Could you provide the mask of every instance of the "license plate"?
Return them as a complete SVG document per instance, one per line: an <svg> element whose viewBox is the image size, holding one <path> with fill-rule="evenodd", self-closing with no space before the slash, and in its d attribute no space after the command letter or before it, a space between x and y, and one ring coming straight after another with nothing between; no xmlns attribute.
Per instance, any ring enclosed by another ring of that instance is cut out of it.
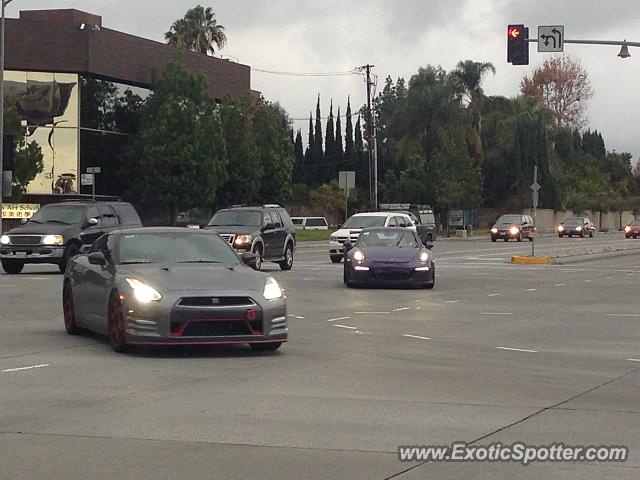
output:
<svg viewBox="0 0 640 480"><path fill-rule="evenodd" d="M14 253L17 258L26 258L27 256L27 252L25 251L19 251Z"/></svg>

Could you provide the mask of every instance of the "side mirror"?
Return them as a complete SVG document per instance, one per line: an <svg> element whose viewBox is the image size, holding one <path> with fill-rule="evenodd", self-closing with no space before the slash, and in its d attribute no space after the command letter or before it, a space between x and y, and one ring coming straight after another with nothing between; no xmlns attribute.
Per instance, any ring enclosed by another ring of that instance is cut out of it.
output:
<svg viewBox="0 0 640 480"><path fill-rule="evenodd" d="M23 224L23 225L27 223L28 221L28 219L26 218L22 218L21 220L21 224Z"/></svg>
<svg viewBox="0 0 640 480"><path fill-rule="evenodd" d="M107 262L105 257L103 253L101 252L93 252L88 255L88 259L90 264L95 265L106 265Z"/></svg>
<svg viewBox="0 0 640 480"><path fill-rule="evenodd" d="M243 253L241 258L242 258L243 263L248 266L255 269L257 264L257 256L255 253L251 252L246 252L244 253Z"/></svg>
<svg viewBox="0 0 640 480"><path fill-rule="evenodd" d="M97 218L93 217L92 217L88 219L86 223L86 227L95 226L99 223Z"/></svg>
<svg viewBox="0 0 640 480"><path fill-rule="evenodd" d="M425 248L429 250L432 250L433 246L434 246L432 242L428 241L426 241L425 244Z"/></svg>
<svg viewBox="0 0 640 480"><path fill-rule="evenodd" d="M79 254L88 254L91 247L91 245L85 244L84 244L80 246L79 250Z"/></svg>

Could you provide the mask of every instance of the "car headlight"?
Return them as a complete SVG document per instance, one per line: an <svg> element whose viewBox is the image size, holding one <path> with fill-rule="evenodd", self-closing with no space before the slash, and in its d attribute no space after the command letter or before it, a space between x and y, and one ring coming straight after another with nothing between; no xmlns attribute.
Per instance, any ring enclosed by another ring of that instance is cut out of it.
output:
<svg viewBox="0 0 640 480"><path fill-rule="evenodd" d="M582 227L581 226L577 226L579 227L576 227L576 231L582 231Z"/></svg>
<svg viewBox="0 0 640 480"><path fill-rule="evenodd" d="M558 231L562 232L564 229L565 228L561 225L560 224L557 228Z"/></svg>
<svg viewBox="0 0 640 480"><path fill-rule="evenodd" d="M64 240L62 236L60 235L48 235L43 238L43 244L46 245L62 245L64 244Z"/></svg>
<svg viewBox="0 0 640 480"><path fill-rule="evenodd" d="M265 299L269 300L273 300L278 299L283 297L283 292L276 280L272 277L267 277L264 288L263 295Z"/></svg>
<svg viewBox="0 0 640 480"><path fill-rule="evenodd" d="M331 235L330 237L330 241L333 242L337 242L338 240L337 241L337 236L335 236Z"/></svg>
<svg viewBox="0 0 640 480"><path fill-rule="evenodd" d="M498 229L496 227L492 227L494 228L491 228L491 233L498 233Z"/></svg>
<svg viewBox="0 0 640 480"><path fill-rule="evenodd" d="M364 261L365 257L365 255L363 251L358 249L359 250L355 250L353 254L353 259L358 262L360 262Z"/></svg>
<svg viewBox="0 0 640 480"><path fill-rule="evenodd" d="M250 235L238 235L234 241L234 245L236 246L240 246L248 244L251 244L252 240L252 236Z"/></svg>
<svg viewBox="0 0 640 480"><path fill-rule="evenodd" d="M624 230L626 231L624 232L628 232L631 231L631 227L630 226L626 226ZM0 242L1 243L2 243L1 239ZM3 238L6 236L1 237Z"/></svg>
<svg viewBox="0 0 640 480"><path fill-rule="evenodd" d="M519 228L515 226L512 226L510 229L510 233L513 235L517 235L519 232Z"/></svg>
<svg viewBox="0 0 640 480"><path fill-rule="evenodd" d="M127 283L130 285L134 292L134 296L139 302L144 303L149 303L152 301L158 301L162 298L161 294L152 287L136 279L132 278L126 278Z"/></svg>
<svg viewBox="0 0 640 480"><path fill-rule="evenodd" d="M0 244L3 245L9 245L10 243L10 238L6 235L2 235L0 238Z"/></svg>
<svg viewBox="0 0 640 480"><path fill-rule="evenodd" d="M430 260L431 256L430 252L426 251L421 251L419 255L419 261L423 263L426 263Z"/></svg>

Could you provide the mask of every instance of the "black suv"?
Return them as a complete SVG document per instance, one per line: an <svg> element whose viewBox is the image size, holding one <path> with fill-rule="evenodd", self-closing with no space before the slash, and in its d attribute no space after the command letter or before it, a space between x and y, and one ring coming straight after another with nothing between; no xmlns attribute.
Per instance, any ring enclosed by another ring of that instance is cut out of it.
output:
<svg viewBox="0 0 640 480"><path fill-rule="evenodd" d="M437 227L435 217L435 213L432 207L428 205L418 205L397 203L395 204L379 204L379 210L384 211L392 211L406 214L410 216L416 227L418 235L423 243L436 241Z"/></svg>
<svg viewBox="0 0 640 480"><path fill-rule="evenodd" d="M142 226L140 218L132 205L125 202L98 202L71 201L67 202L48 204L39 209L29 220L23 220L23 225L10 230L0 238L0 258L4 271L9 274L19 274L26 263L49 264L57 264L61 272L65 271L68 260L78 253L82 244L89 244L103 234L118 229Z"/></svg>
<svg viewBox="0 0 640 480"><path fill-rule="evenodd" d="M205 229L212 230L217 233L225 240L240 254L246 252L252 252L256 254L256 269L260 271L263 261L277 262L282 270L290 270L293 265L294 253L296 245L295 229L291 219L286 210L278 205L264 205L262 206L235 206L217 211Z"/></svg>

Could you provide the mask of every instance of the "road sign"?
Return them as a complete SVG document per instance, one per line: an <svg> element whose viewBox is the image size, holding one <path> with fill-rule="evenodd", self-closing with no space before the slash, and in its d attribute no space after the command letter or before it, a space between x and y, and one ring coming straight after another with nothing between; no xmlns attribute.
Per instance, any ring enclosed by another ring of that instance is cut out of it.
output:
<svg viewBox="0 0 640 480"><path fill-rule="evenodd" d="M541 188L540 184L536 181L530 187L530 189L534 192L538 192Z"/></svg>
<svg viewBox="0 0 640 480"><path fill-rule="evenodd" d="M339 171L339 187L346 190L355 188L355 171Z"/></svg>
<svg viewBox="0 0 640 480"><path fill-rule="evenodd" d="M101 167L87 167L87 173L100 174L101 172Z"/></svg>
<svg viewBox="0 0 640 480"><path fill-rule="evenodd" d="M94 184L94 174L92 173L89 173L85 174L81 174L81 185L84 186L89 186Z"/></svg>
<svg viewBox="0 0 640 480"><path fill-rule="evenodd" d="M563 52L564 42L564 26L560 25L553 26L538 26L538 52Z"/></svg>

